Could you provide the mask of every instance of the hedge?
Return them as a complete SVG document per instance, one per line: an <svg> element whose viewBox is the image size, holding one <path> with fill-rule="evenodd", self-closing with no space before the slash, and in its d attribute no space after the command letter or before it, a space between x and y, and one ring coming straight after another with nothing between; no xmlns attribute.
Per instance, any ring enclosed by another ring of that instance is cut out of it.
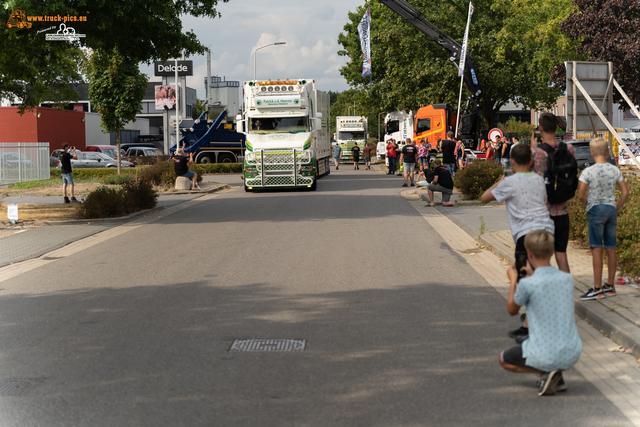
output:
<svg viewBox="0 0 640 427"><path fill-rule="evenodd" d="M241 173L244 166L240 163L215 163L213 164L191 164L190 168L200 175L207 173ZM84 179L101 178L106 176L117 175L117 168L79 168L73 169L72 174L75 179ZM139 167L125 168L121 169L122 173L137 176L148 166L137 166ZM60 169L51 167L51 179L57 178L61 179Z"/></svg>

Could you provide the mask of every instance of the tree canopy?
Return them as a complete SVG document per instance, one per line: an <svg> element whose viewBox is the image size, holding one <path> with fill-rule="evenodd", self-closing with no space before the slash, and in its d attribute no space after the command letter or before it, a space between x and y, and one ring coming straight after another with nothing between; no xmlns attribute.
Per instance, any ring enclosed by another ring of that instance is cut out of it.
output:
<svg viewBox="0 0 640 427"><path fill-rule="evenodd" d="M538 108L540 104L548 106L554 104L562 89L550 85L549 70L560 61L575 57L575 44L559 31L558 23L572 11L572 0L476 0L469 36L469 51L473 57L479 82L482 86L482 112L485 126L491 126L494 116L501 107L511 100L530 108ZM372 18L371 37L373 87L370 102L384 111L416 108L422 105L446 102L457 108L459 84L456 69L449 60L450 53L409 24L381 3L375 2L370 4ZM464 0L411 0L411 4L422 12L424 18L461 44L466 24L468 2ZM341 73L352 87L363 89L369 84L369 77L361 77L362 59L357 26L366 8L362 7L349 15L349 19L338 39L343 48L338 54L349 57L349 62L341 69ZM463 102L469 93L465 88Z"/></svg>
<svg viewBox="0 0 640 427"><path fill-rule="evenodd" d="M640 0L575 0L573 12L560 25L561 31L578 44L576 51L577 55L591 61L612 62L614 76L634 103L640 104ZM565 70L563 64L557 64L554 75L554 82L561 88L565 87ZM614 89L614 99L619 102L623 99Z"/></svg>
<svg viewBox="0 0 640 427"><path fill-rule="evenodd" d="M183 15L218 17L217 4L229 0L139 0L121 1L53 0L43 1L21 0L8 0L0 10L0 87L0 97L21 98L25 106L33 106L43 101L69 100L76 98L68 85L82 81L78 68L80 56L79 47L86 47L96 51L109 52L118 51L123 60L135 64L179 56L184 49L185 54L204 53L205 49L194 33L183 29L181 19ZM75 42L59 41L45 41L45 32L55 32L61 22L29 20L29 29L6 25L11 15L17 9L22 9L27 17L63 16L86 17L86 21L67 22L77 33L87 35Z"/></svg>

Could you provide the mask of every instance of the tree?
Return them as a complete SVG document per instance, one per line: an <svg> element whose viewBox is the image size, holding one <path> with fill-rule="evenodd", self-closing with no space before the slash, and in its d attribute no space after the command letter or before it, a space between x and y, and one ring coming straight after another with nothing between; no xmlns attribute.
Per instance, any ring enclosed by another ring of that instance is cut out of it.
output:
<svg viewBox="0 0 640 427"><path fill-rule="evenodd" d="M206 107L205 101L199 100L201 99L196 99L196 107L192 112L192 118L194 119L198 119L201 114L207 110L207 105Z"/></svg>
<svg viewBox="0 0 640 427"><path fill-rule="evenodd" d="M87 47L96 51L111 52L117 50L123 59L134 64L177 57L184 51L187 56L196 53L204 53L205 49L192 31L184 31L181 20L184 15L214 17L220 16L215 7L219 1L225 2L229 0L140 0L118 1L54 0L43 1L13 0L0 9L0 83L0 96L21 98L25 107L35 106L44 101L74 99L75 95L68 85L82 81L77 69L79 64L79 47ZM29 20L30 28L10 28L6 25L11 14L18 8L22 9L27 17L61 16L86 17L86 21L67 22L77 33L87 35L76 42L56 41L45 41L45 32L56 32L51 27L59 28L59 22Z"/></svg>
<svg viewBox="0 0 640 427"><path fill-rule="evenodd" d="M138 65L126 60L118 51L104 52L99 50L91 54L85 66L85 71L89 84L89 95L101 116L101 127L107 132L116 131L118 174L121 174L121 157L120 148L121 144L120 131L128 122L133 121L142 108L142 101L147 85L147 76L139 71Z"/></svg>
<svg viewBox="0 0 640 427"><path fill-rule="evenodd" d="M577 43L576 56L581 56L591 61L612 62L614 76L634 103L640 105L640 0L574 0L574 11L560 25L561 31ZM554 70L554 82L564 90L566 82L566 72L561 62ZM621 96L614 88L614 101L619 102L623 101Z"/></svg>
<svg viewBox="0 0 640 427"><path fill-rule="evenodd" d="M500 108L511 100L530 108L553 104L562 91L550 85L549 70L561 58L573 54L566 37L560 33L558 28L548 24L548 20L571 9L571 0L476 0L469 37L469 49L476 66L476 74L482 86L482 113L485 126L489 127ZM382 111L418 108L423 105L446 102L456 108L460 81L455 68L449 60L450 53L380 3L371 3L372 24L371 33L373 97L378 97ZM464 0L411 0L412 5L420 10L425 18L461 44L466 23L468 2ZM338 39L343 48L338 54L351 58L341 70L351 87L364 88L369 84L369 77L361 77L362 59L357 28L365 9L361 6L356 13L349 13L349 19ZM540 49L547 44L554 44L550 48Z"/></svg>

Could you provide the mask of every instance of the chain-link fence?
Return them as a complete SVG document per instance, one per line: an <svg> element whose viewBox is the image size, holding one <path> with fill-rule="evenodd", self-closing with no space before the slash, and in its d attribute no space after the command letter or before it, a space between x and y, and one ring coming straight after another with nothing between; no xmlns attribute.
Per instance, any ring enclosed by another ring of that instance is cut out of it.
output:
<svg viewBox="0 0 640 427"><path fill-rule="evenodd" d="M46 180L50 179L49 143L38 142L36 143L0 143L0 185L20 182L31 181Z"/></svg>

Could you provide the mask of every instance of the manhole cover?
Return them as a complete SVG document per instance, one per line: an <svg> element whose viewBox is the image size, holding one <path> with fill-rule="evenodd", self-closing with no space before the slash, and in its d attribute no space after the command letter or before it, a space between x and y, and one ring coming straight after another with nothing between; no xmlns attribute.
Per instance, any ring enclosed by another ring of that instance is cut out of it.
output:
<svg viewBox="0 0 640 427"><path fill-rule="evenodd" d="M31 389L45 379L43 378L36 378L34 379L12 379L0 380L0 396L23 396L28 393Z"/></svg>
<svg viewBox="0 0 640 427"><path fill-rule="evenodd" d="M298 351L304 351L306 344L306 340L294 339L251 339L247 340L235 340L229 351L256 352L275 352Z"/></svg>

